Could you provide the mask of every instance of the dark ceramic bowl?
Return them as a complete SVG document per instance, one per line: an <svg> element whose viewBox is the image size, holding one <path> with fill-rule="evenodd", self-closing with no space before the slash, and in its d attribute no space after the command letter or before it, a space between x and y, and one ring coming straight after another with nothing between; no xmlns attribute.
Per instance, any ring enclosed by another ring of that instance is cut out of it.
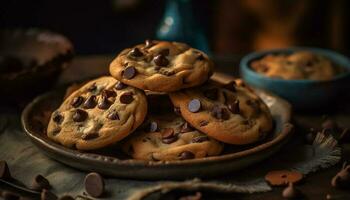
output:
<svg viewBox="0 0 350 200"><path fill-rule="evenodd" d="M26 30L0 30L0 78L0 89L2 96L1 100L16 101L22 102L25 99L31 98L51 87L67 64L73 58L73 47L70 41L62 35L44 30L34 29L30 29Z"/></svg>
<svg viewBox="0 0 350 200"><path fill-rule="evenodd" d="M292 134L292 125L289 123L291 115L291 109L289 104L282 99L264 92L258 90L258 95L263 99L270 108L275 124L275 129L267 139L257 144L242 146L225 145L225 150L223 155L191 160L161 162L151 161L150 162L131 159L122 153L118 147L111 147L97 151L89 152L84 152L67 148L50 140L46 135L46 129L51 113L61 104L65 90L60 91L54 91L38 97L25 108L22 114L22 125L27 135L40 150L52 158L75 168L86 171L95 171L99 173L116 177L125 178L154 180L165 179L186 179L196 177L205 177L205 178L227 174L229 172L241 169L258 162L270 156L279 150L288 140Z"/></svg>
<svg viewBox="0 0 350 200"><path fill-rule="evenodd" d="M270 91L288 100L296 109L315 109L328 104L343 92L349 91L350 87L350 60L346 57L333 51L318 48L297 47L293 48L272 50L252 53L245 56L240 63L240 72L242 77L246 83L254 87ZM250 66L251 62L270 54L290 54L296 51L302 51L310 51L324 56L332 61L336 65L345 69L345 72L340 73L332 79L324 81L310 80L288 80L272 78L262 75L254 71Z"/></svg>

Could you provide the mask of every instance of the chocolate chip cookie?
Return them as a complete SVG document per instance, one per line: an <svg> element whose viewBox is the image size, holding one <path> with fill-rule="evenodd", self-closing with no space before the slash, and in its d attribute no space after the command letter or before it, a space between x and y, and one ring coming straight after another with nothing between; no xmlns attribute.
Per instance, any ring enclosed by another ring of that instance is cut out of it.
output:
<svg viewBox="0 0 350 200"><path fill-rule="evenodd" d="M87 83L79 89L75 91L67 98L57 110L52 113L48 127L47 132L48 137L57 142L67 147L88 150L101 148L112 144L124 138L138 127L143 121L147 113L147 101L144 92L131 86L128 86L116 80L112 77L102 77Z"/></svg>
<svg viewBox="0 0 350 200"><path fill-rule="evenodd" d="M218 155L223 151L223 144L194 129L181 117L174 114L168 114L164 115L151 115L141 128L140 128L127 138L125 142L122 146L124 151L129 155L135 159L143 160L156 161L187 160L186 159L200 158Z"/></svg>
<svg viewBox="0 0 350 200"><path fill-rule="evenodd" d="M251 68L257 72L266 76L273 78L279 78L288 80L299 79L322 80L328 80L333 78L337 74L340 69L336 66L328 59L323 56L311 52L305 51L300 51L287 55L283 54L273 55L268 55L262 58L251 63Z"/></svg>
<svg viewBox="0 0 350 200"><path fill-rule="evenodd" d="M211 76L213 65L206 54L183 43L162 41L153 41L147 40L144 44L140 44L132 48L125 49L114 59L110 65L110 72L112 76L124 83L145 90L164 92L176 91L185 88L196 86L202 84Z"/></svg>
<svg viewBox="0 0 350 200"><path fill-rule="evenodd" d="M170 97L175 107L177 107L184 119L197 129L217 140L227 143L238 145L248 144L256 142L264 138L273 128L272 118L267 106L259 97L243 84L238 85L234 82L224 87L211 81L201 86L172 93L170 93Z"/></svg>

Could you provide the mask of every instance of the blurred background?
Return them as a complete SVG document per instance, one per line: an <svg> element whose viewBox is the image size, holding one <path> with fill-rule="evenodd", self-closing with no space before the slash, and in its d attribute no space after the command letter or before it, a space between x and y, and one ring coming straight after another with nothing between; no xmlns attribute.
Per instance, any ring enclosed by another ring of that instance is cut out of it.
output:
<svg viewBox="0 0 350 200"><path fill-rule="evenodd" d="M185 4L184 7L179 7L183 27L190 29L195 26L191 34L199 33L202 38L198 43L205 43L214 55L243 55L251 51L258 50L291 46L313 46L334 49L349 56L349 11L349 1L341 0L223 0L127 0L69 0L37 0L33 1L15 0L2 0L0 4L0 29L15 28L25 28L36 27L48 29L63 34L69 38L74 45L77 54L115 54L124 48L141 42L145 40L160 37L159 32L165 24L170 25L166 18L166 10L172 10L171 5L174 1L178 4Z"/></svg>

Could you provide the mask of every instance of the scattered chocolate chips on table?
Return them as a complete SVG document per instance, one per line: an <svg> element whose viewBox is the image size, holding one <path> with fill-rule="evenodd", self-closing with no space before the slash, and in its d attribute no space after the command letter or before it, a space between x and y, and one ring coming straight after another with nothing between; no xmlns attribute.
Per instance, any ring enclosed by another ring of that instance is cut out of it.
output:
<svg viewBox="0 0 350 200"><path fill-rule="evenodd" d="M57 200L58 198L55 194L46 189L43 189L41 193L41 200Z"/></svg>
<svg viewBox="0 0 350 200"><path fill-rule="evenodd" d="M11 175L7 162L2 160L1 162L0 160L0 179L8 180L11 179Z"/></svg>
<svg viewBox="0 0 350 200"><path fill-rule="evenodd" d="M49 181L44 177L43 176L39 174L40 175L38 175L34 178L32 182L31 189L38 191L40 191L44 189L48 189L47 190L51 188Z"/></svg>
<svg viewBox="0 0 350 200"><path fill-rule="evenodd" d="M86 192L91 196L97 198L102 196L105 190L105 185L103 177L99 174L95 172L91 172L93 173L89 173L85 178L84 183Z"/></svg>
<svg viewBox="0 0 350 200"><path fill-rule="evenodd" d="M331 183L332 186L338 188L350 188L350 165L345 165L344 163L344 165L340 171L332 178Z"/></svg>
<svg viewBox="0 0 350 200"><path fill-rule="evenodd" d="M293 183L289 183L287 187L283 190L282 194L282 198L283 197L287 199L299 199L303 196L302 195L301 191L296 188L295 187Z"/></svg>

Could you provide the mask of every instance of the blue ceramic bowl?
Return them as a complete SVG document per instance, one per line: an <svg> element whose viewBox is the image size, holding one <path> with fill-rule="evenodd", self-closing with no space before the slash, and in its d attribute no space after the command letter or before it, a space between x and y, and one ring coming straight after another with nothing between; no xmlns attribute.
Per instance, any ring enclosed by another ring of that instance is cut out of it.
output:
<svg viewBox="0 0 350 200"><path fill-rule="evenodd" d="M315 109L326 105L336 98L339 94L350 91L350 60L346 57L333 51L319 48L297 47L292 48L269 50L270 51L255 52L247 55L240 61L240 72L243 79L248 85L270 91L286 99L297 109ZM326 57L337 65L346 69L346 71L337 75L333 79L324 81L312 80L288 80L271 78L255 72L250 66L250 63L255 60L259 59L269 54L277 54L275 53L289 54L301 50L307 50Z"/></svg>

